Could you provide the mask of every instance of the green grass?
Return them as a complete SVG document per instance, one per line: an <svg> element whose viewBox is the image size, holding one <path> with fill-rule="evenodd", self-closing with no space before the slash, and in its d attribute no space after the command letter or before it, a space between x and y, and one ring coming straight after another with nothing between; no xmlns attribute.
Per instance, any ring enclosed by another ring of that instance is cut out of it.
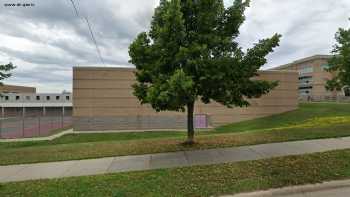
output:
<svg viewBox="0 0 350 197"><path fill-rule="evenodd" d="M0 196L5 197L28 196L85 196L90 197L108 196L129 197L150 196L154 197L169 196L189 197L196 196L206 197L269 189L295 185L300 185L314 183L319 183L325 181L346 179L350 178L350 150L335 151L299 156L292 156L261 160L228 164L211 165L137 172L133 172L93 176L69 178L50 180L31 181L15 183L0 184Z"/></svg>
<svg viewBox="0 0 350 197"><path fill-rule="evenodd" d="M238 132L253 131L258 130L275 128L293 125L302 123L311 119L318 118L327 118L347 116L350 117L350 104L325 103L304 103L299 105L299 109L294 111L259 119L232 124L217 128L216 132L222 133L229 132Z"/></svg>
<svg viewBox="0 0 350 197"><path fill-rule="evenodd" d="M197 137L197 144L191 147L181 145L185 138L168 138L115 141L109 141L82 143L75 143L34 146L29 146L10 148L4 148L0 150L0 165L5 165L27 163L31 163L55 161L74 160L96 158L127 155L133 155L155 153L181 151L188 150L207 149L229 147L277 142L301 140L325 138L349 136L350 134L349 125L338 125L336 126L320 128L295 129L258 132L241 133L213 135L203 135Z"/></svg>
<svg viewBox="0 0 350 197"><path fill-rule="evenodd" d="M185 132L155 132L133 133L86 134L72 134L61 137L52 141L34 142L0 143L0 165L70 160L74 160L115 156L154 153L180 151L184 150L205 149L224 147L229 147L276 142L314 139L338 137L350 136L350 105L342 104L301 104L300 109L279 115L233 124L218 128L213 131L206 131L198 133L197 138L197 144L191 147L181 145L186 136Z"/></svg>
<svg viewBox="0 0 350 197"><path fill-rule="evenodd" d="M323 118L346 117L350 118L350 104L324 103L315 103L311 104L301 104L298 110L268 117L231 124L217 128L211 131L203 131L196 134L199 135L206 135L230 133L243 132L257 132L265 130L282 128L288 126L298 125L317 118ZM137 140L142 139L162 138L181 137L185 137L186 133L177 131L159 132L150 131L148 132L113 133L97 134L69 134L57 139L51 141L33 142L5 143L0 143L0 148L13 147L37 146L62 144L91 142L112 141Z"/></svg>
<svg viewBox="0 0 350 197"><path fill-rule="evenodd" d="M117 133L102 133L74 134L68 134L56 139L49 141L44 141L22 142L0 143L0 148L16 148L23 147L44 146L50 145L69 144L96 142L122 141L132 140L151 139L166 138L181 137L185 136L185 131L146 131L144 132L139 132Z"/></svg>

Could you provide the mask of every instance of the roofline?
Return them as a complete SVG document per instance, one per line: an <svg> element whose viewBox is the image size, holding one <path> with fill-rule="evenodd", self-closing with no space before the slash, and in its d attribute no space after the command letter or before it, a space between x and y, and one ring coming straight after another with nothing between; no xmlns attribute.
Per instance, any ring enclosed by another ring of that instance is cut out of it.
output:
<svg viewBox="0 0 350 197"><path fill-rule="evenodd" d="M28 86L13 85L2 83L4 84L0 84L0 87L12 87L25 88L36 89L36 87Z"/></svg>
<svg viewBox="0 0 350 197"><path fill-rule="evenodd" d="M302 63L308 61L320 59L329 59L334 56L330 55L315 55L313 56L308 57L301 59L297 60L293 62L294 64L297 63Z"/></svg>
<svg viewBox="0 0 350 197"><path fill-rule="evenodd" d="M132 71L136 71L136 68L134 67L73 67L74 70L93 71L118 71L116 70L128 72ZM297 71L281 70L275 70L271 69L273 70L259 70L258 73L292 73L296 72L297 74Z"/></svg>
<svg viewBox="0 0 350 197"><path fill-rule="evenodd" d="M40 96L44 95L51 96L68 95L72 95L74 93L70 93L70 92L68 93L0 93L3 95L35 95Z"/></svg>
<svg viewBox="0 0 350 197"><path fill-rule="evenodd" d="M290 63L286 64L275 67L268 69L269 70L273 70L286 68L292 65L293 65L293 63Z"/></svg>
<svg viewBox="0 0 350 197"><path fill-rule="evenodd" d="M82 66L76 66L72 68L74 69L72 70L93 70L91 71L96 70L96 71L101 70L136 70L136 67L105 67L107 66L99 67L90 67L86 66L88 67Z"/></svg>
<svg viewBox="0 0 350 197"><path fill-rule="evenodd" d="M308 57L293 61L293 62L286 64L280 66L274 67L268 70L280 69L288 67L292 65L306 62L314 60L323 59L329 59L333 57L333 55L315 55Z"/></svg>

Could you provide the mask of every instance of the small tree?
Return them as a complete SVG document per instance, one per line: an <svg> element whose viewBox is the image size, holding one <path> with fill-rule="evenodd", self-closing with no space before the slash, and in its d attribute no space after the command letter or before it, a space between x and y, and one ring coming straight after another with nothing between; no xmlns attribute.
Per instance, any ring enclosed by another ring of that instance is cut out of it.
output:
<svg viewBox="0 0 350 197"><path fill-rule="evenodd" d="M188 133L187 145L194 143L194 133L193 118L195 102L199 99L206 104L215 101L227 107L237 106L241 107L250 105L246 99L259 97L267 93L278 83L251 79L257 75L258 69L267 62L265 56L272 52L274 47L278 46L280 35L276 34L270 39L261 40L245 53L239 46L236 39L239 34L239 28L245 19L244 12L249 5L249 1L235 0L232 6L225 8L222 0L161 0L159 6L155 10L150 31L141 33L129 47L130 62L136 66L136 75L137 83L133 85L135 96L144 104L148 103L158 112L167 110L184 112L187 107Z"/></svg>
<svg viewBox="0 0 350 197"><path fill-rule="evenodd" d="M12 74L9 72L14 69L15 69L15 65L14 67L12 63L11 63L4 65L0 65L0 86L4 84L1 81L7 78L11 77Z"/></svg>
<svg viewBox="0 0 350 197"><path fill-rule="evenodd" d="M326 88L328 90L334 91L335 90L339 91L343 88L346 87L350 87L350 29L346 29L340 28L336 34L335 37L337 43L334 46L332 51L333 57L328 61L329 65L328 71L336 75L332 79L327 81Z"/></svg>

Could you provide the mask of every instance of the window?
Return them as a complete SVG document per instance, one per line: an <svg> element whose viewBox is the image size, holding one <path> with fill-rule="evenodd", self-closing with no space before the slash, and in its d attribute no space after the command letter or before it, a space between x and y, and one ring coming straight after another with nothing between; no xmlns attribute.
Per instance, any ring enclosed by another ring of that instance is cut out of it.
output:
<svg viewBox="0 0 350 197"><path fill-rule="evenodd" d="M323 71L325 71L330 68L329 64L322 64L321 67Z"/></svg>
<svg viewBox="0 0 350 197"><path fill-rule="evenodd" d="M20 100L20 96L16 96L16 100Z"/></svg>
<svg viewBox="0 0 350 197"><path fill-rule="evenodd" d="M305 66L307 67L302 68L299 70L299 74L301 75L309 73L311 73L315 70L313 70L313 67L309 66Z"/></svg>
<svg viewBox="0 0 350 197"><path fill-rule="evenodd" d="M304 87L299 87L299 91L300 90L312 89L314 87L310 86L306 86Z"/></svg>
<svg viewBox="0 0 350 197"><path fill-rule="evenodd" d="M305 76L303 77L299 77L299 86L306 86L304 85L310 86L311 83L312 85L313 80L312 76Z"/></svg>
<svg viewBox="0 0 350 197"><path fill-rule="evenodd" d="M40 100L40 96L36 96L36 100L40 101L38 100Z"/></svg>
<svg viewBox="0 0 350 197"><path fill-rule="evenodd" d="M30 100L30 96L26 96L26 100L30 101L28 100Z"/></svg>
<svg viewBox="0 0 350 197"><path fill-rule="evenodd" d="M312 76L303 76L298 78L300 79L298 80L311 79L312 79Z"/></svg>
<svg viewBox="0 0 350 197"><path fill-rule="evenodd" d="M350 97L350 87L345 87L343 88L344 94L346 97Z"/></svg>
<svg viewBox="0 0 350 197"><path fill-rule="evenodd" d="M50 96L46 96L46 100L50 100L52 98Z"/></svg>
<svg viewBox="0 0 350 197"><path fill-rule="evenodd" d="M68 96L66 96L66 100L70 100L70 97Z"/></svg>
<svg viewBox="0 0 350 197"><path fill-rule="evenodd" d="M299 94L302 96L309 96L311 92L310 90L299 90Z"/></svg>
<svg viewBox="0 0 350 197"><path fill-rule="evenodd" d="M5 100L8 101L9 100L9 96L5 96Z"/></svg>
<svg viewBox="0 0 350 197"><path fill-rule="evenodd" d="M60 96L56 96L56 100L60 100Z"/></svg>

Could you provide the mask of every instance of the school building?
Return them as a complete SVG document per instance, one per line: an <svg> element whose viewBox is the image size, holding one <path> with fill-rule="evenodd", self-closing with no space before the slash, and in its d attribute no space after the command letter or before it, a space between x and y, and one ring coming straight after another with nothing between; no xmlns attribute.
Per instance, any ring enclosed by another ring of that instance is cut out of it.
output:
<svg viewBox="0 0 350 197"><path fill-rule="evenodd" d="M19 86L9 85L0 85L0 117L4 118L15 117L25 117L48 116L72 116L72 94L66 92L54 94L36 93L36 88L32 87Z"/></svg>
<svg viewBox="0 0 350 197"><path fill-rule="evenodd" d="M274 70L293 70L299 72L299 80L298 84L299 94L299 99L305 101L325 101L336 100L340 101L345 100L350 100L350 88L344 88L340 91L329 91L325 89L326 82L334 77L334 73L327 72L326 70L329 66L327 61L333 56L329 55L315 55L310 57L309 57L294 61L294 62L271 69Z"/></svg>
<svg viewBox="0 0 350 197"><path fill-rule="evenodd" d="M75 67L73 70L73 126L75 131L95 131L118 130L136 130L159 129L185 129L187 121L186 113L176 112L163 112L157 113L148 105L141 105L137 98L133 94L133 90L131 85L135 83L134 68L92 67ZM298 73L295 71L260 71L258 79L263 79L272 81L279 80L279 86L268 94L258 99L250 99L251 106L247 108L242 108L236 107L231 109L214 102L206 105L198 101L195 107L195 124L196 128L211 128L231 123L263 117L281 113L297 109L298 105Z"/></svg>

